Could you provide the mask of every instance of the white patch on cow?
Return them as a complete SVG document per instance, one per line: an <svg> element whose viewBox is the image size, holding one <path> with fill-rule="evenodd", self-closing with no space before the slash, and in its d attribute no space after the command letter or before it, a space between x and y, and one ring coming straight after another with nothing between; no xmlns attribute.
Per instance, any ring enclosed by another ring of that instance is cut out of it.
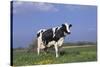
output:
<svg viewBox="0 0 100 67"><path fill-rule="evenodd" d="M55 31L56 27L54 27L53 29L52 27L53 33L53 38L55 35Z"/></svg>
<svg viewBox="0 0 100 67"><path fill-rule="evenodd" d="M56 45L61 46L62 46L62 45L64 41L64 37L63 37L58 40L58 44Z"/></svg>
<svg viewBox="0 0 100 67"><path fill-rule="evenodd" d="M49 47L55 44L55 41L52 41L48 43L47 47Z"/></svg>
<svg viewBox="0 0 100 67"><path fill-rule="evenodd" d="M68 32L70 32L69 27L69 26L66 22L65 24Z"/></svg>

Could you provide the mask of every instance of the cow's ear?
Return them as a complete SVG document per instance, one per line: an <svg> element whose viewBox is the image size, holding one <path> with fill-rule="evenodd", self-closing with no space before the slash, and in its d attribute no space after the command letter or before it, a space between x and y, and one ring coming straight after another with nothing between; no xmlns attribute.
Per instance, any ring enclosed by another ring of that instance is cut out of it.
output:
<svg viewBox="0 0 100 67"><path fill-rule="evenodd" d="M71 25L70 23L69 28L72 27L72 23Z"/></svg>
<svg viewBox="0 0 100 67"><path fill-rule="evenodd" d="M66 24L62 24L62 27L66 26L64 25Z"/></svg>

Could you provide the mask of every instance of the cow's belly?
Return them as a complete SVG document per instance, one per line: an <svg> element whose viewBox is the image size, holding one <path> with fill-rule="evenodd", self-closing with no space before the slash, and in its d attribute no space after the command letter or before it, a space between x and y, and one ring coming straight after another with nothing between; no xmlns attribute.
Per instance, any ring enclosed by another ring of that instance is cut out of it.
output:
<svg viewBox="0 0 100 67"><path fill-rule="evenodd" d="M62 46L62 45L64 41L64 37L63 37L59 39L57 44L59 45L57 46Z"/></svg>
<svg viewBox="0 0 100 67"><path fill-rule="evenodd" d="M64 37L60 38L57 42L55 41L50 41L47 46L48 47L49 47L55 44L56 43L57 43L58 46L62 46L63 42L64 42L64 38L62 38Z"/></svg>
<svg viewBox="0 0 100 67"><path fill-rule="evenodd" d="M55 44L55 41L50 41L47 45L47 47L49 47Z"/></svg>

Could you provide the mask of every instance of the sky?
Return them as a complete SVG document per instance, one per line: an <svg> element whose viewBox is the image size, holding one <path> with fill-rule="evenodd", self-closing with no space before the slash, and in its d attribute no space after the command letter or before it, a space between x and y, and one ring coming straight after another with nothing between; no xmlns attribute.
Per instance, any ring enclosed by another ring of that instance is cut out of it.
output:
<svg viewBox="0 0 100 67"><path fill-rule="evenodd" d="M37 31L41 29L41 28L44 29L48 29L54 27L59 26L64 23L72 24L71 33L70 35L66 36L65 41L66 42L74 42L83 41L96 42L97 40L97 6L82 5L66 4L59 4L53 3L37 2L30 2L18 1L14 1L13 4L13 11L12 9L13 15L13 32L12 30L13 34L13 48L22 47L28 47L36 37L36 35Z"/></svg>

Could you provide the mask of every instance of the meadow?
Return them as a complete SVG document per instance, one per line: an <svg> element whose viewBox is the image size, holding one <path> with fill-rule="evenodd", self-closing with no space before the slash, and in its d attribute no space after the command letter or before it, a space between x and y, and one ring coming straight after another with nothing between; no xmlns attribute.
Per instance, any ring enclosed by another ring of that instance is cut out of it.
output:
<svg viewBox="0 0 100 67"><path fill-rule="evenodd" d="M55 64L70 63L82 62L97 61L97 46L95 45L85 46L87 45L83 45L79 47L78 46L74 47L75 46L64 46L62 52L58 54L60 54L58 58L55 57L55 53L54 50L50 51L51 52L46 53L42 51L41 52L39 56L38 56L36 51L34 51L28 52L25 48L24 50L20 50L16 49L16 51L14 48L13 53L13 57L12 55L13 59L13 66L18 66L31 65L35 65L50 64Z"/></svg>

